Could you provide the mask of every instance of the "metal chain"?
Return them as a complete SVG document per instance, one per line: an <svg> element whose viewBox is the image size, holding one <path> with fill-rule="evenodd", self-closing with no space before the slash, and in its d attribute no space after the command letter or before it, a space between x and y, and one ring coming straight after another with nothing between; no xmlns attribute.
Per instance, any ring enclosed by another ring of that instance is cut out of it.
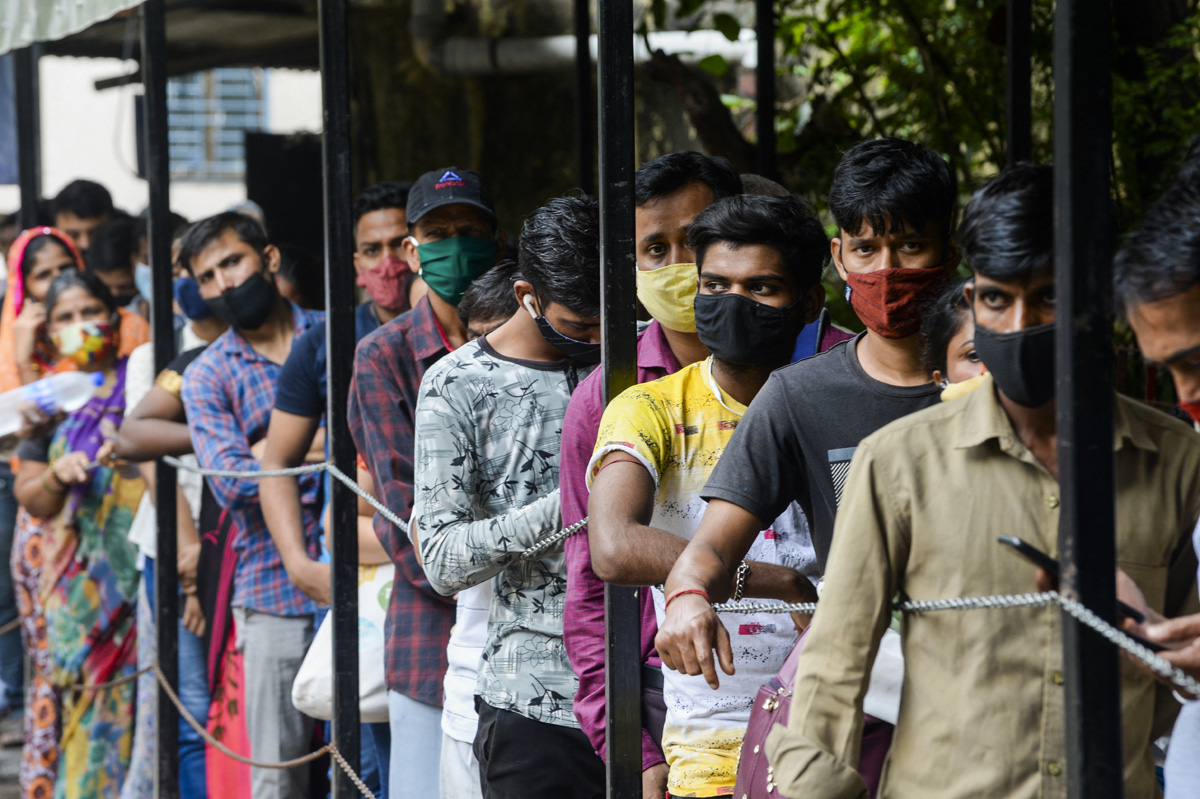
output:
<svg viewBox="0 0 1200 799"><path fill-rule="evenodd" d="M310 464L298 467L269 471L240 471L208 469L189 465L172 456L166 456L162 459L176 469L191 472L206 477L241 479L254 479L276 477L298 476L326 470L329 464L325 463Z"/></svg>
<svg viewBox="0 0 1200 799"><path fill-rule="evenodd" d="M1167 679L1178 689L1186 691L1194 697L1200 698L1200 682L1173 665L1148 648L1135 640L1123 631L1109 624L1095 613L1078 601L1061 595L1055 594L1060 605L1080 622L1089 627L1109 641L1139 660L1161 677Z"/></svg>
<svg viewBox="0 0 1200 799"><path fill-rule="evenodd" d="M129 675L107 682L95 684L78 683L68 686L66 690L77 693L97 691L105 690L123 685L134 681L138 678L156 667L156 665L151 665L141 669Z"/></svg>
<svg viewBox="0 0 1200 799"><path fill-rule="evenodd" d="M1200 682L1162 658L1121 630L1109 624L1081 603L1055 592L997 595L936 600L911 600L896 602L894 608L902 612L920 613L950 610L1003 609L1059 604L1074 617L1143 663L1155 673L1195 697L1200 697ZM716 612L735 613L775 613L798 612L812 615L817 607L817 603L791 603L742 602L717 604L712 606Z"/></svg>
<svg viewBox="0 0 1200 799"><path fill-rule="evenodd" d="M235 471L206 469L189 465L176 458L168 456L163 459L174 468L208 477L244 479L296 476L328 470L330 475L349 488L400 530L407 531L408 524L352 479L330 462L325 462L286 469L269 471ZM585 517L580 521L549 536L523 551L520 557L524 560L535 560L555 546L576 533L589 521Z"/></svg>

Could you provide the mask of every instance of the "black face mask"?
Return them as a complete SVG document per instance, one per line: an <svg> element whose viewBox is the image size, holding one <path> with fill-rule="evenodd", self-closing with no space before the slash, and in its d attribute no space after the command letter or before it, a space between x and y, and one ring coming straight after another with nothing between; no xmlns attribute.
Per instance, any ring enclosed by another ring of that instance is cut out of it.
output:
<svg viewBox="0 0 1200 799"><path fill-rule="evenodd" d="M1055 323L1049 323L1009 333L999 333L976 323L974 341L977 354L992 375L997 386L1008 398L1025 407L1040 408L1056 396L1055 371Z"/></svg>
<svg viewBox="0 0 1200 799"><path fill-rule="evenodd" d="M584 366L592 366L599 363L601 359L601 344L576 340L562 334L543 316L536 316L535 321L542 336L548 343L559 351L575 365Z"/></svg>
<svg viewBox="0 0 1200 799"><path fill-rule="evenodd" d="M601 343L584 342L563 335L542 315L535 310L532 297L526 296L524 304L526 309L534 319L540 333L545 341L560 352L576 366L593 366L599 363L601 359Z"/></svg>
<svg viewBox="0 0 1200 799"><path fill-rule="evenodd" d="M275 306L278 296L275 284L260 271L254 273L240 285L216 297L204 299L214 315L236 329L247 330L255 330L261 327L269 317Z"/></svg>
<svg viewBox="0 0 1200 799"><path fill-rule="evenodd" d="M780 366L788 363L795 348L795 341L803 325L799 312L800 301L782 308L760 303L737 294L697 294L694 306L697 332L701 341L716 359L728 364L745 367Z"/></svg>
<svg viewBox="0 0 1200 799"><path fill-rule="evenodd" d="M140 297L139 292L135 291L130 293L114 294L112 295L115 302L120 308L127 308L136 300Z"/></svg>

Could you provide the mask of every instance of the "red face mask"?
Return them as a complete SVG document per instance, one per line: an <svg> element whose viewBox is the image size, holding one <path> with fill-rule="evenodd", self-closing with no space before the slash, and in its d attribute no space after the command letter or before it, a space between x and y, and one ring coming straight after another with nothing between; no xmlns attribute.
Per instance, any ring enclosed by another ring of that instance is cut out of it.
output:
<svg viewBox="0 0 1200 799"><path fill-rule="evenodd" d="M1180 402L1179 406L1195 423L1200 424L1200 402Z"/></svg>
<svg viewBox="0 0 1200 799"><path fill-rule="evenodd" d="M847 273L847 283L850 289L850 303L860 319L870 330L885 338L894 339L906 338L917 333L920 327L920 316L924 300L939 289L948 276L947 270L941 267L928 268L885 268L869 273Z"/></svg>
<svg viewBox="0 0 1200 799"><path fill-rule="evenodd" d="M408 302L406 280L411 271L406 262L389 255L374 268L360 272L357 277L356 284L365 289L375 303L388 311L397 312L405 309Z"/></svg>

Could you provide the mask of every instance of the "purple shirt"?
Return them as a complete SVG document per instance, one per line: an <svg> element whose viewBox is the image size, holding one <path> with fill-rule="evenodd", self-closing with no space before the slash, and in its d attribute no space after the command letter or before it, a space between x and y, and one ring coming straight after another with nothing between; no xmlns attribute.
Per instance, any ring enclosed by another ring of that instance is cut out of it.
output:
<svg viewBox="0 0 1200 799"><path fill-rule="evenodd" d="M605 646L604 583L592 571L586 525L579 533L567 539L564 546L567 580L564 620L564 641L570 661L579 681L573 712L598 754L605 758ZM572 525L587 516L588 492L585 482L585 470L593 452L604 407L602 370L597 369L578 385L570 400L563 423L559 469L563 527ZM653 321L637 337L637 383L644 383L672 374L680 368L657 321ZM641 591L641 651L644 664L661 669L661 662L653 646L657 627L651 592ZM658 741L643 727L642 734L643 770L665 761Z"/></svg>
<svg viewBox="0 0 1200 799"><path fill-rule="evenodd" d="M218 338L187 368L181 394L199 465L210 470L260 471L261 463L251 454L250 447L265 437L275 401L277 381L282 367L254 350L242 335L232 328ZM238 556L232 605L281 616L314 615L318 606L291 583L265 523L256 479L206 478L218 503L230 513L239 530L234 549ZM315 559L320 555L319 518L322 475L315 473L298 477L306 543L309 555ZM324 314L291 305L296 338L324 318Z"/></svg>
<svg viewBox="0 0 1200 799"><path fill-rule="evenodd" d="M579 680L574 706L575 715L599 756L606 758L605 647L604 583L592 571L586 526L564 542L567 580L564 622L564 642L573 668ZM577 387L568 406L563 423L560 458L560 484L563 526L570 526L587 516L588 492L585 482L586 467L593 453L604 408L601 370L597 369ZM667 342L660 324L654 320L639 334L637 349L637 383L645 383L675 373L680 367ZM657 625L651 591L641 591L641 650L644 665L661 669L661 662L654 647ZM665 761L658 741L643 727L642 734L642 770ZM851 335L829 325L823 332L819 349L823 353L838 342L850 339Z"/></svg>
<svg viewBox="0 0 1200 799"><path fill-rule="evenodd" d="M413 501L414 415L419 387L426 370L449 352L427 296L412 309L386 324L362 340L356 351L348 414L352 437L372 476L376 496L401 519L410 517ZM386 618L385 639L388 688L425 704L440 706L447 663L446 648L455 619L455 603L433 590L417 558L406 530L397 528L378 513L374 522L375 532L397 568Z"/></svg>

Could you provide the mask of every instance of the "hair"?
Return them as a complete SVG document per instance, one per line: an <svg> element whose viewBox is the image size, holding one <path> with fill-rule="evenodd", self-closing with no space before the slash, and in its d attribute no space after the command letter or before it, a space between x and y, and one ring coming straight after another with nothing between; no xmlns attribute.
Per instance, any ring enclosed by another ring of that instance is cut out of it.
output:
<svg viewBox="0 0 1200 799"><path fill-rule="evenodd" d="M512 284L513 279L517 276L517 262L510 258L506 258L471 283L457 307L458 315L464 326L468 326L469 321L489 321L508 318L518 311L519 307Z"/></svg>
<svg viewBox="0 0 1200 799"><path fill-rule="evenodd" d="M52 200L42 199L37 201L35 208L35 222L34 226L54 226L55 220L55 215L53 211L53 204ZM6 215L0 223L0 227L12 225L20 226L20 210L16 210Z"/></svg>
<svg viewBox="0 0 1200 799"><path fill-rule="evenodd" d="M54 215L68 212L81 219L90 219L114 214L113 200L109 191L97 182L81 179L77 179L64 187L53 200Z"/></svg>
<svg viewBox="0 0 1200 799"><path fill-rule="evenodd" d="M191 226L184 235L179 248L178 261L192 274L192 260L228 230L233 230L240 240L250 246L262 257L266 248L269 244L266 234L261 225L252 217L236 211L227 211L204 219Z"/></svg>
<svg viewBox="0 0 1200 799"><path fill-rule="evenodd" d="M1140 227L1130 235L1117 255L1114 264L1114 285L1116 306L1126 316L1133 305L1161 301L1181 294L1200 284L1200 136L1192 144L1176 181L1147 212Z"/></svg>
<svg viewBox="0 0 1200 799"><path fill-rule="evenodd" d="M355 226L366 214L385 209L393 209L406 210L409 192L413 184L408 181L385 181L369 186L358 195L353 208L353 217Z"/></svg>
<svg viewBox="0 0 1200 799"><path fill-rule="evenodd" d="M957 181L952 169L939 154L919 144L895 138L880 138L859 143L847 150L835 170L828 197L829 208L839 228L849 234L857 233L866 226L878 234L884 232L899 233L905 225L920 231L930 219L937 224L942 235L948 237L952 229L957 193Z"/></svg>
<svg viewBox="0 0 1200 799"><path fill-rule="evenodd" d="M923 369L931 374L935 369L945 374L947 368L947 354L950 343L971 316L971 311L963 289L970 281L950 281L922 310L920 334L920 357Z"/></svg>
<svg viewBox="0 0 1200 799"><path fill-rule="evenodd" d="M134 254L136 250L137 241L134 219L122 218L107 223L96 230L91 246L85 255L85 264L89 271L105 273L123 270L132 271Z"/></svg>
<svg viewBox="0 0 1200 799"><path fill-rule="evenodd" d="M688 244L695 250L698 267L702 267L709 248L719 242L735 250L741 246L751 244L769 246L778 253L784 267L794 280L801 295L819 282L830 253L829 242L814 210L806 203L796 198L778 198L749 195L741 195L719 200L698 215L688 229Z"/></svg>
<svg viewBox="0 0 1200 799"><path fill-rule="evenodd" d="M285 244L278 247L280 254L280 264L277 276L286 279L299 291L304 300L304 307L317 310L325 309L325 297L324 265L322 260L307 249L296 245Z"/></svg>
<svg viewBox="0 0 1200 799"><path fill-rule="evenodd" d="M118 312L118 306L110 291L100 278L93 272L87 270L69 269L58 275L52 282L45 296L44 300L47 316L51 313L63 293L71 288L78 287L82 288L105 305L111 315L115 316Z"/></svg>
<svg viewBox="0 0 1200 799"><path fill-rule="evenodd" d="M599 205L595 199L584 196L551 199L527 216L522 229L518 260L521 276L531 284L542 308L551 303L557 303L583 317L592 317L600 313Z"/></svg>
<svg viewBox="0 0 1200 799"><path fill-rule="evenodd" d="M27 279L35 260L36 256L47 244L54 243L61 247L66 254L75 262L74 254L70 246L59 236L51 233L37 236L30 240L23 253L20 268L22 278Z"/></svg>
<svg viewBox="0 0 1200 799"><path fill-rule="evenodd" d="M1054 194L1054 174L1051 166L1022 163L1007 169L976 192L967 205L958 233L958 242L967 263L975 273L1000 281L1026 283L1053 264L1054 227L1053 222Z"/></svg>
<svg viewBox="0 0 1200 799"><path fill-rule="evenodd" d="M791 193L780 183L760 175L752 173L743 173L740 177L743 188L743 193L748 195L765 196L780 198L790 197Z"/></svg>
<svg viewBox="0 0 1200 799"><path fill-rule="evenodd" d="M135 246L143 239L148 238L148 212L144 211L134 218L133 241ZM172 240L180 237L189 225L188 220L180 214L173 212L169 212L168 220Z"/></svg>
<svg viewBox="0 0 1200 799"><path fill-rule="evenodd" d="M641 207L653 200L670 194L692 183L699 182L709 187L716 199L737 195L743 192L742 180L727 160L720 157L712 157L693 151L681 151L666 154L645 163L636 171L634 194L635 206Z"/></svg>

